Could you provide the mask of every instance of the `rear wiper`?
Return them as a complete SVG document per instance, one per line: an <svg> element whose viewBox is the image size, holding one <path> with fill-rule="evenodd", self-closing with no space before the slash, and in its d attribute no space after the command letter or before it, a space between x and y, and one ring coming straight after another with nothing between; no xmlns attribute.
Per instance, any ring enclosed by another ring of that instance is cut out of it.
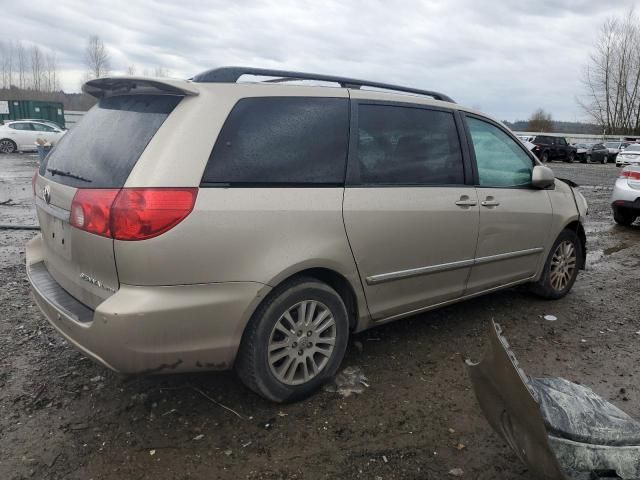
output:
<svg viewBox="0 0 640 480"><path fill-rule="evenodd" d="M57 175L72 178L89 183L93 181L74 174L70 172L67 172L53 168L47 168L48 173L49 172L53 175Z"/></svg>

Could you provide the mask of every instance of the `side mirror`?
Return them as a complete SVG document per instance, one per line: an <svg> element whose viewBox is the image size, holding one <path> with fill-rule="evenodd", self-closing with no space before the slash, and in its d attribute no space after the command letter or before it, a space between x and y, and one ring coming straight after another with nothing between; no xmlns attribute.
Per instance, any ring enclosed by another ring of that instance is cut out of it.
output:
<svg viewBox="0 0 640 480"><path fill-rule="evenodd" d="M537 165L533 167L531 183L534 188L544 189L554 184L555 178L553 171L549 168L545 166Z"/></svg>

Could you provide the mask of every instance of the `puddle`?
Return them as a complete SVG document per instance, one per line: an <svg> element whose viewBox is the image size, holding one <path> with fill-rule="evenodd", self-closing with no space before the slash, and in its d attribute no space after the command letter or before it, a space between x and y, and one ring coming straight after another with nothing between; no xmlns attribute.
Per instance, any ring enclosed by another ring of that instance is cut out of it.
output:
<svg viewBox="0 0 640 480"><path fill-rule="evenodd" d="M621 244L604 249L603 252L604 255L607 256L622 250L630 247L630 245L623 243L621 243Z"/></svg>

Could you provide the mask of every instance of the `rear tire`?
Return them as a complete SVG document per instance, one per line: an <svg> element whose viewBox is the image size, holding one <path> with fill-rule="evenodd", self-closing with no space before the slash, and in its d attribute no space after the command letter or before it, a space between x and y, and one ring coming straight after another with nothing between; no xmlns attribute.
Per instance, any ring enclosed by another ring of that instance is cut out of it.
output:
<svg viewBox="0 0 640 480"><path fill-rule="evenodd" d="M575 160L575 154L574 152L570 152L568 156L566 162L569 163L573 163Z"/></svg>
<svg viewBox="0 0 640 480"><path fill-rule="evenodd" d="M532 292L541 297L547 299L558 299L564 297L571 289L576 279L583 260L583 247L579 238L575 232L566 228L560 234L554 243L547 259L540 279L531 286Z"/></svg>
<svg viewBox="0 0 640 480"><path fill-rule="evenodd" d="M547 163L549 160L549 156L548 152L543 152L542 157L541 155L541 160L543 163Z"/></svg>
<svg viewBox="0 0 640 480"><path fill-rule="evenodd" d="M586 159L585 163L589 163L591 162L591 158L592 158L590 154L588 154L587 156L586 154Z"/></svg>
<svg viewBox="0 0 640 480"><path fill-rule="evenodd" d="M17 145L12 140L8 139L4 139L0 140L0 153L4 153L9 154L13 153L17 151Z"/></svg>
<svg viewBox="0 0 640 480"><path fill-rule="evenodd" d="M334 376L344 356L349 334L349 323L347 310L341 296L329 286L313 278L299 277L286 282L275 289L256 310L244 332L235 366L237 374L247 387L265 398L277 402L289 402L304 398L317 390L321 385Z"/></svg>
<svg viewBox="0 0 640 480"><path fill-rule="evenodd" d="M602 164L607 164L608 162L608 155L604 155L602 160Z"/></svg>
<svg viewBox="0 0 640 480"><path fill-rule="evenodd" d="M616 223L622 226L630 226L634 222L637 217L633 212L626 210L614 209L613 214L614 219Z"/></svg>

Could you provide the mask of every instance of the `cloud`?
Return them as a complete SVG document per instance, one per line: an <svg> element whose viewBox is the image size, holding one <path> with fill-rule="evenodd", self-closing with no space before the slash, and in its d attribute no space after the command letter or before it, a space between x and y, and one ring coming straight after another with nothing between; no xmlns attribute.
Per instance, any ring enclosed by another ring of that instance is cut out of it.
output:
<svg viewBox="0 0 640 480"><path fill-rule="evenodd" d="M323 2L281 0L200 1L120 0L58 0L55 5L43 0L33 0L28 2L3 2L3 39L23 40L57 52L65 89L77 92L82 78L84 49L89 35L98 34L109 48L113 73L124 73L129 65L136 65L138 73L162 66L173 76L187 78L203 70L222 65L244 65L302 70L357 77L443 91L462 103L477 107L501 119L523 119L540 106L558 119L573 120L583 117L575 99L581 92L580 76L601 24L607 15L620 15L632 5L632 1L603 2L599 0L526 0L522 1L436 0L422 2L353 0L349 2L327 0Z"/></svg>

